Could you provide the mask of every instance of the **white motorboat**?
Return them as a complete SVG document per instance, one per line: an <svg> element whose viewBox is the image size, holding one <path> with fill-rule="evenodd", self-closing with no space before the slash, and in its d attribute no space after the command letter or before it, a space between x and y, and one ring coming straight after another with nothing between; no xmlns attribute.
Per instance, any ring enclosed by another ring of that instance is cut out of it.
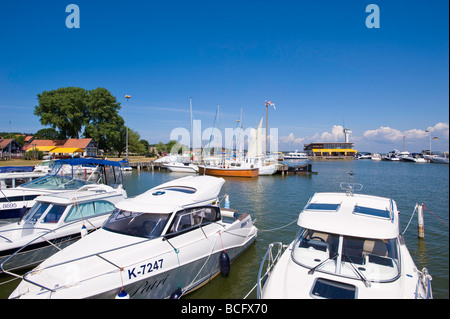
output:
<svg viewBox="0 0 450 319"><path fill-rule="evenodd" d="M264 258L269 258L268 271L263 275L264 259L258 277L258 298L290 298L369 299L381 298L386 299L409 298L432 298L431 279L426 268L421 271L418 270L406 246L404 238L399 231L399 214L396 204L392 199L374 196L354 194L353 192L360 184L347 183L347 193L316 193L308 202L299 216L298 221L300 228L296 238L284 251L281 243L271 245ZM277 255L273 258L275 251L274 247L278 248Z"/></svg>
<svg viewBox="0 0 450 319"><path fill-rule="evenodd" d="M32 271L24 275L22 281L12 293L9 298L112 298L126 296L133 298L160 298L179 297L206 283L221 271L226 274L229 269L229 263L241 254L256 240L257 230L248 214L239 215L236 211L218 208L218 195L225 179L208 176L188 176L158 186L138 196L119 202L115 211L100 229L88 235L49 258Z"/></svg>
<svg viewBox="0 0 450 319"><path fill-rule="evenodd" d="M100 183L112 186L113 188L122 187L122 175L120 170L121 166L118 162L93 159L76 158L64 160L56 160L49 174L21 185L15 188L7 189L0 189L0 219L17 219L24 215L28 209L34 205L36 197L40 195L63 192L78 189L86 185ZM81 167L89 167L92 173L88 174L75 174ZM72 167L72 172L67 168Z"/></svg>
<svg viewBox="0 0 450 319"><path fill-rule="evenodd" d="M124 159L118 162L120 163L122 167L121 168L122 172L132 172L132 168L129 163L129 162Z"/></svg>
<svg viewBox="0 0 450 319"><path fill-rule="evenodd" d="M391 152L381 158L384 160L391 161L400 161L400 158L395 155L396 154Z"/></svg>
<svg viewBox="0 0 450 319"><path fill-rule="evenodd" d="M381 155L378 153L374 153L371 155L371 159L374 161L381 161L382 159Z"/></svg>
<svg viewBox="0 0 450 319"><path fill-rule="evenodd" d="M403 161L419 163L427 163L427 161L422 154L416 153L412 153L406 156L401 157L402 162Z"/></svg>
<svg viewBox="0 0 450 319"><path fill-rule="evenodd" d="M449 164L449 158L444 156L430 156L429 159L432 163L445 164Z"/></svg>
<svg viewBox="0 0 450 319"><path fill-rule="evenodd" d="M101 184L86 185L75 191L50 194L37 197L35 205L30 210L18 223L11 223L0 227L0 255L1 271L9 271L22 268L27 268L39 264L57 251L71 244L77 240L85 233L98 229L114 210L116 203L127 198L126 191L122 188L115 189L109 186Z"/></svg>
<svg viewBox="0 0 450 319"><path fill-rule="evenodd" d="M187 162L183 162L178 160L176 161L171 162L167 163L164 163L163 166L167 169L172 172L192 173L197 173L199 170L198 166L194 164Z"/></svg>
<svg viewBox="0 0 450 319"><path fill-rule="evenodd" d="M40 173L44 173L46 174L50 172L56 160L51 159L47 159L45 160L44 160L39 164L34 167L34 172Z"/></svg>
<svg viewBox="0 0 450 319"><path fill-rule="evenodd" d="M367 152L360 152L362 153L358 153L356 156L356 159L370 159L372 158L372 154Z"/></svg>
<svg viewBox="0 0 450 319"><path fill-rule="evenodd" d="M282 156L284 157L284 160L308 160L308 157L306 153L300 152L297 151L297 150L294 152L290 152L286 155Z"/></svg>
<svg viewBox="0 0 450 319"><path fill-rule="evenodd" d="M251 168L258 168L259 170L258 175L272 175L276 172L278 168L278 164L274 163L271 163L265 160L263 156L259 156L251 157L247 156L244 161L244 162L242 166L244 167Z"/></svg>
<svg viewBox="0 0 450 319"><path fill-rule="evenodd" d="M43 176L47 174L45 173L33 172L12 172L8 173L0 173L0 189L13 188L14 188L28 182Z"/></svg>

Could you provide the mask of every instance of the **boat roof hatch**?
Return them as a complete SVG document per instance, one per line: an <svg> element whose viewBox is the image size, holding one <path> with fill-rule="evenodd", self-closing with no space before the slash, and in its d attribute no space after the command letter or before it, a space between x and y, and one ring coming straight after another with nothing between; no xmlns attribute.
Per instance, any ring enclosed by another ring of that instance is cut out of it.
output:
<svg viewBox="0 0 450 319"><path fill-rule="evenodd" d="M135 197L124 200L116 204L116 207L123 210L146 213L162 213L169 214L182 207L187 207L202 204L207 206L208 202L211 206L216 199L225 181L224 179L210 176L188 176L183 178L178 179L165 183L153 188L142 194Z"/></svg>

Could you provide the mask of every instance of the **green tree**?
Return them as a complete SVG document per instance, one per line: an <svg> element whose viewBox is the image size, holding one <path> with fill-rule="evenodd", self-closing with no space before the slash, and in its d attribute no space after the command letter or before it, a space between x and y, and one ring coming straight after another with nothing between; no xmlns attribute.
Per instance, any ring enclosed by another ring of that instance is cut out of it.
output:
<svg viewBox="0 0 450 319"><path fill-rule="evenodd" d="M37 139L56 140L61 138L58 131L56 129L52 128L46 128L38 131L34 134L34 138Z"/></svg>
<svg viewBox="0 0 450 319"><path fill-rule="evenodd" d="M85 89L77 87L67 87L49 91L45 91L37 95L39 104L35 108L34 114L41 117L40 121L42 125L50 125L53 129L58 129L61 137L66 138L78 138L87 115L88 92Z"/></svg>
<svg viewBox="0 0 450 319"><path fill-rule="evenodd" d="M109 151L115 148L121 144L120 128L124 125L124 120L118 113L120 106L116 99L107 89L98 87L100 88L88 91L89 97L87 107L87 116L85 122L85 127L84 136L92 138L96 141L99 148Z"/></svg>

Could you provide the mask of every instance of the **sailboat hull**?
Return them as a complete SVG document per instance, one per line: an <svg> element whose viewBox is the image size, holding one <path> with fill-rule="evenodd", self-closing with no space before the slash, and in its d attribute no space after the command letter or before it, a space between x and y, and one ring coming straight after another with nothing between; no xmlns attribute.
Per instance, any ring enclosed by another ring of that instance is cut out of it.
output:
<svg viewBox="0 0 450 319"><path fill-rule="evenodd" d="M257 177L259 173L259 169L257 168L243 168L229 167L231 168L223 167L224 168L217 167L199 166L199 174L202 175L220 176L231 177Z"/></svg>

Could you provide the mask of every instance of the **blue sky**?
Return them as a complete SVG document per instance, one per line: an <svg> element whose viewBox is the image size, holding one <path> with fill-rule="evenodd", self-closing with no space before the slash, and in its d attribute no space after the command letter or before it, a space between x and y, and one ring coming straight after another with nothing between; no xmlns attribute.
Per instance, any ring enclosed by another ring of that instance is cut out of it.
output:
<svg viewBox="0 0 450 319"><path fill-rule="evenodd" d="M432 150L448 151L449 141L449 1L352 0L344 1L269 1L263 0L193 1L18 0L0 1L0 131L13 131L33 133L42 128L38 117L32 114L40 92L74 85L88 89L105 87L122 103L121 115L126 119L126 93L132 96L128 106L129 127L151 143L168 142L171 131L178 127L190 128L189 98L192 97L194 119L202 120L202 130L213 125L216 109L220 105L219 128L234 127L242 108L244 128L255 127L265 112L264 100L273 100L277 110L269 110L269 127L278 128L279 150L301 150L304 144L324 141L343 141L342 125L352 129L351 140L359 151L389 152L395 148L402 150L404 136L406 148L411 151L428 150L430 133L439 140L432 140ZM72 2L80 7L80 29L67 29L65 8ZM366 5L377 4L380 10L380 29L366 28Z"/></svg>

